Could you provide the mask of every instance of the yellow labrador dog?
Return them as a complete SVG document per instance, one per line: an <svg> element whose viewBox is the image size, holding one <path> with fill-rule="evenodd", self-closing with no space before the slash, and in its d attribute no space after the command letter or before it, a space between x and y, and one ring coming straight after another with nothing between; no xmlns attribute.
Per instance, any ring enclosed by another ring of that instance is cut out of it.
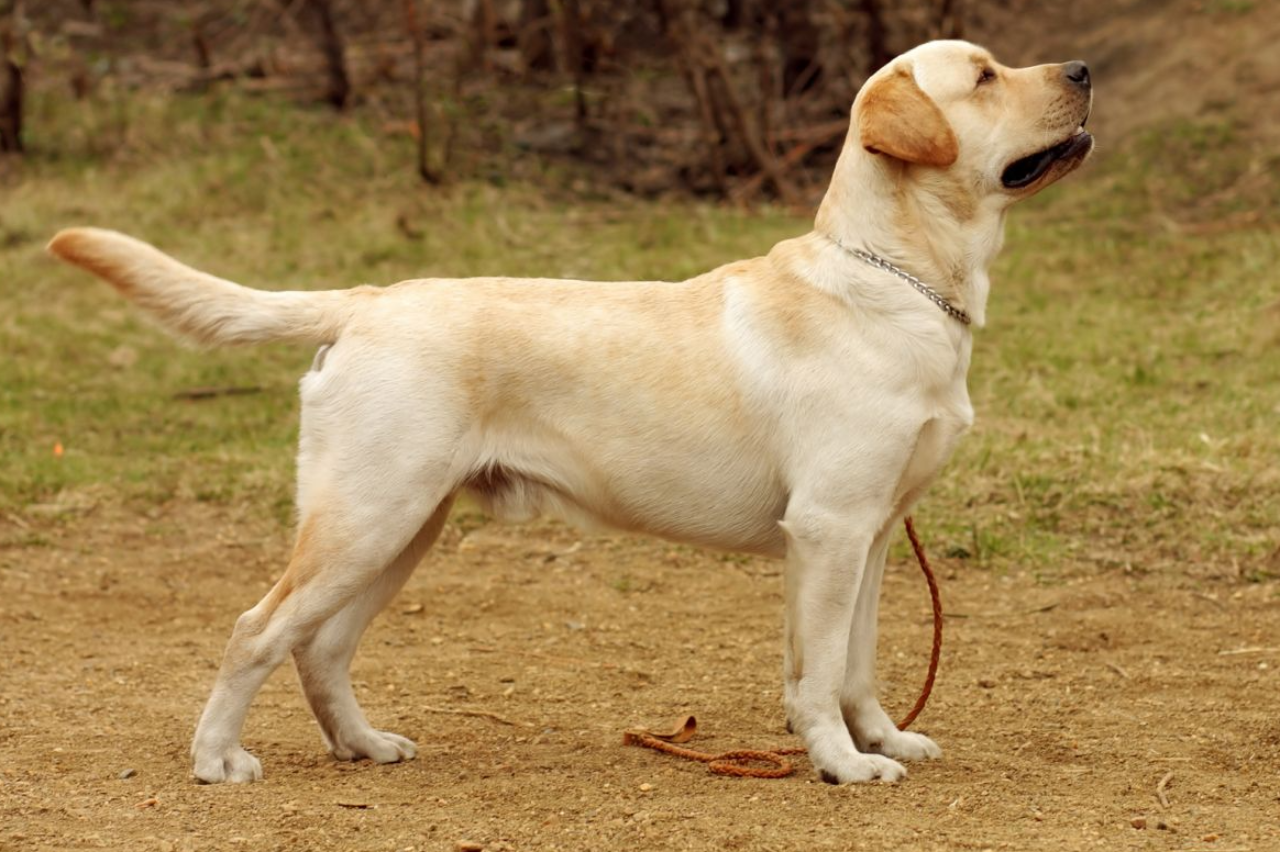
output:
<svg viewBox="0 0 1280 852"><path fill-rule="evenodd" d="M974 328L982 325L1006 210L1077 168L1091 151L1089 74L1082 62L1009 69L969 42L940 40L899 56L870 79L853 104L851 130L811 234L779 243L766 256L735 262L684 282L599 283L529 279L411 280L389 287L317 292L260 292L202 273L120 233L86 228L63 231L48 246L52 254L99 275L177 334L208 346L289 340L321 346L301 385L297 541L282 579L237 622L192 747L195 777L207 783L260 779L261 764L239 744L246 712L265 678L292 653L305 693L334 757L391 763L415 756L411 740L372 728L355 699L347 670L363 630L402 586L441 530L455 494L469 489L500 519L525 519L547 511L708 547L785 558L784 708L822 778L833 783L902 779L902 761L938 757L940 749L923 735L898 731L880 706L874 689L877 601L890 534L939 470L974 417L965 385Z"/></svg>

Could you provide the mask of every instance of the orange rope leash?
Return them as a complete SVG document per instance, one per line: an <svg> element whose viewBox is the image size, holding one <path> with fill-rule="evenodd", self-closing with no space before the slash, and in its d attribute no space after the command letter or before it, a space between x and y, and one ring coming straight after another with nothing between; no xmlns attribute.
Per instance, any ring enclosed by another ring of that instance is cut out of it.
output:
<svg viewBox="0 0 1280 852"><path fill-rule="evenodd" d="M929 589L933 614L933 633L931 653L925 682L914 706L897 726L901 730L906 730L915 720L925 706L933 688L940 659L942 639L943 615L938 584L921 542L915 530L912 517L908 516L904 520L905 529Z"/></svg>
<svg viewBox="0 0 1280 852"><path fill-rule="evenodd" d="M805 753L805 748L790 748L767 750L742 749L712 754L677 745L693 739L697 724L693 715L680 719L670 732L657 732L641 728L624 731L623 745L645 747L686 759L707 763L710 773L737 777L782 778L794 773L794 766L785 756ZM913 723L925 706L933 688L941 652L943 616L938 585L925 551L915 530L910 516L903 519L907 534L929 589L933 613L933 641L926 679L914 706L896 726L904 731Z"/></svg>
<svg viewBox="0 0 1280 852"><path fill-rule="evenodd" d="M806 753L804 748L791 748L768 750L743 749L714 754L681 747L676 743L683 743L693 738L697 725L694 716L687 716L677 722L671 730L666 732L656 732L645 729L632 729L624 732L623 744L645 747L690 760L707 763L710 773L737 777L782 778L794 773L793 765L783 756ZM768 767L752 766L753 763L770 765Z"/></svg>

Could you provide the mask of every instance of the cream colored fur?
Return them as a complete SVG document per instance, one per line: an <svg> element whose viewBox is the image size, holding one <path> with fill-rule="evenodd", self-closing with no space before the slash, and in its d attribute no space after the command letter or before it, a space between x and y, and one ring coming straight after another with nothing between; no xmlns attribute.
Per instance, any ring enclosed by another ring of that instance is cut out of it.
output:
<svg viewBox="0 0 1280 852"><path fill-rule="evenodd" d="M393 762L415 755L411 741L370 727L353 695L347 669L367 622L394 596L440 531L455 493L470 488L500 517L518 519L548 511L692 543L786 559L785 706L821 777L834 782L901 779L903 761L940 755L927 736L898 731L879 706L874 689L877 602L886 549L897 524L942 466L973 417L966 386L972 332L894 276L868 266L832 241L868 249L913 272L982 322L988 293L987 269L1001 245L1003 216L1009 205L1072 170L1088 152L1083 144L1025 188L1005 189L1000 174L1013 161L1075 137L1089 110L1091 94L1056 65L1008 70L965 42L934 42L901 56L871 79L853 106L851 131L813 232L685 282L599 283L526 279L416 280L381 289L280 293L248 289L189 268L143 243L115 232L84 228L58 233L49 251L102 277L176 333L212 346L288 340L322 345L312 370L303 377L298 486L299 531L289 566L276 586L238 621L193 744L195 776L206 783L261 778L260 763L239 745L250 702L269 673L292 653L310 704L335 757Z"/></svg>

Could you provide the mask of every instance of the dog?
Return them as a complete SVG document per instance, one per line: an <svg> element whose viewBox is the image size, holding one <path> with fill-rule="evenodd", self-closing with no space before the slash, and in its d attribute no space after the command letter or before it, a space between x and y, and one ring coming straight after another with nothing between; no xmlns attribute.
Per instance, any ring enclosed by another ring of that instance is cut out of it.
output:
<svg viewBox="0 0 1280 852"><path fill-rule="evenodd" d="M712 548L785 559L784 703L789 725L802 739L819 776L830 783L900 780L904 761L940 757L940 747L919 733L899 731L877 702L874 673L879 589L890 536L974 421L966 384L974 328L984 325L991 264L1001 248L1006 210L1076 169L1090 155L1091 80L1083 61L1010 69L967 41L936 41L899 56L871 77L854 100L850 130L810 234L778 243L766 256L731 263L684 282L608 283L503 278L409 280L389 287L309 292L271 292L246 288L185 266L149 245L115 232L88 228L64 229L49 244L49 252L106 280L176 335L210 346L286 341L320 345L302 381L296 540L286 571L259 603L239 617L193 741L194 776L201 782L247 782L263 777L260 762L239 744L248 707L267 676L292 653L307 700L336 759L393 763L415 756L411 740L372 728L357 703L347 671L362 632L398 591L440 533L455 495L468 490L498 519L525 520L545 512Z"/></svg>

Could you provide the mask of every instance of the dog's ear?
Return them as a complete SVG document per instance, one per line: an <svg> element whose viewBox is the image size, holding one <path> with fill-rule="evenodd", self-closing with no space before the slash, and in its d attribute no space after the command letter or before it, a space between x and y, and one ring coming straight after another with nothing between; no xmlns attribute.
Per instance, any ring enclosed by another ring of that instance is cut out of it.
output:
<svg viewBox="0 0 1280 852"><path fill-rule="evenodd" d="M858 115L860 141L864 149L911 163L942 167L953 165L958 156L958 142L954 132L936 103L919 88L909 71L900 70L874 82L872 86L863 96Z"/></svg>

